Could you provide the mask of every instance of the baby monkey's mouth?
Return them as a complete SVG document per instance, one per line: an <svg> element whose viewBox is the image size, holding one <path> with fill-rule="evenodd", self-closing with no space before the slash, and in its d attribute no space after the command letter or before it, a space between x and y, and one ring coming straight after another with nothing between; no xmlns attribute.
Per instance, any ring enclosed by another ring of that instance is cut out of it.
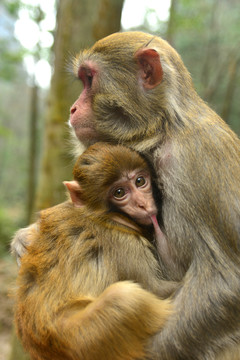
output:
<svg viewBox="0 0 240 360"><path fill-rule="evenodd" d="M150 216L154 229L156 237L161 236L163 235L161 234L163 234L158 222L156 214L154 214Z"/></svg>

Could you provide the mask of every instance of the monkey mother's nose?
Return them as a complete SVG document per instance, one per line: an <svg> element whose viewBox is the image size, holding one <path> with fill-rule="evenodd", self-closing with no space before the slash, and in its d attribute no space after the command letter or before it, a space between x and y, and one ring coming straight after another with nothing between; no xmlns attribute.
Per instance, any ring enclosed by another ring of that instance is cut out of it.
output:
<svg viewBox="0 0 240 360"><path fill-rule="evenodd" d="M76 112L77 108L76 105L73 105L70 109L70 114L72 115Z"/></svg>

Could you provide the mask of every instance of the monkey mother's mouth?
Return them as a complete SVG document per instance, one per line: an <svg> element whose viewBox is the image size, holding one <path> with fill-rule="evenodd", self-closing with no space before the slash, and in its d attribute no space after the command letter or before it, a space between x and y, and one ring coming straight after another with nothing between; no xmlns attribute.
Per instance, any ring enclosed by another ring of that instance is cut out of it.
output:
<svg viewBox="0 0 240 360"><path fill-rule="evenodd" d="M80 126L77 124L71 124L70 126L73 131L80 142L84 144L85 143L89 145L94 143L97 142L98 138L98 134L96 132L92 127L86 126Z"/></svg>
<svg viewBox="0 0 240 360"><path fill-rule="evenodd" d="M96 131L95 128L88 123L81 122L80 123L78 118L75 119L74 117L69 117L68 122L69 127L75 129L73 130L78 130L80 129L86 131L92 131L90 132Z"/></svg>
<svg viewBox="0 0 240 360"><path fill-rule="evenodd" d="M69 124L70 128L74 129L74 131L78 131L79 130L87 132L92 132L96 130L92 127L88 125L85 125L85 126L76 122L69 120Z"/></svg>

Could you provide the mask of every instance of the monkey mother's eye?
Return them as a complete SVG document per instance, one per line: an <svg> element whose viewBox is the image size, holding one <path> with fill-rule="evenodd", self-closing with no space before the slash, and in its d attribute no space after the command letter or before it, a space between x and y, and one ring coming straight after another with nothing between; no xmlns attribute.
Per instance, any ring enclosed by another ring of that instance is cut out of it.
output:
<svg viewBox="0 0 240 360"><path fill-rule="evenodd" d="M137 187L141 187L146 184L146 181L144 177L143 176L139 176L136 180L135 184L136 184Z"/></svg>
<svg viewBox="0 0 240 360"><path fill-rule="evenodd" d="M87 86L90 88L91 88L93 79L93 76L91 75L87 75L86 78L87 82Z"/></svg>
<svg viewBox="0 0 240 360"><path fill-rule="evenodd" d="M120 199L125 196L126 193L124 189L122 188L118 188L118 189L114 191L113 196L114 198L119 199Z"/></svg>
<svg viewBox="0 0 240 360"><path fill-rule="evenodd" d="M93 79L94 73L91 69L83 67L80 67L79 71L78 72L78 76L81 81L82 81L85 88L90 89L92 86Z"/></svg>

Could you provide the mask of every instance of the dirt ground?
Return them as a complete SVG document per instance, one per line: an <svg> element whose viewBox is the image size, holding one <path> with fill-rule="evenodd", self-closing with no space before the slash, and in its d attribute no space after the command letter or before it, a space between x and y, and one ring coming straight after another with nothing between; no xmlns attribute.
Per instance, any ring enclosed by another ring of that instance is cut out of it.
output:
<svg viewBox="0 0 240 360"><path fill-rule="evenodd" d="M7 360L10 352L11 344L12 327L13 319L13 306L14 302L12 296L11 298L11 293L14 288L17 271L17 266L15 261L10 257L8 258L0 258L0 350L0 360Z"/></svg>

